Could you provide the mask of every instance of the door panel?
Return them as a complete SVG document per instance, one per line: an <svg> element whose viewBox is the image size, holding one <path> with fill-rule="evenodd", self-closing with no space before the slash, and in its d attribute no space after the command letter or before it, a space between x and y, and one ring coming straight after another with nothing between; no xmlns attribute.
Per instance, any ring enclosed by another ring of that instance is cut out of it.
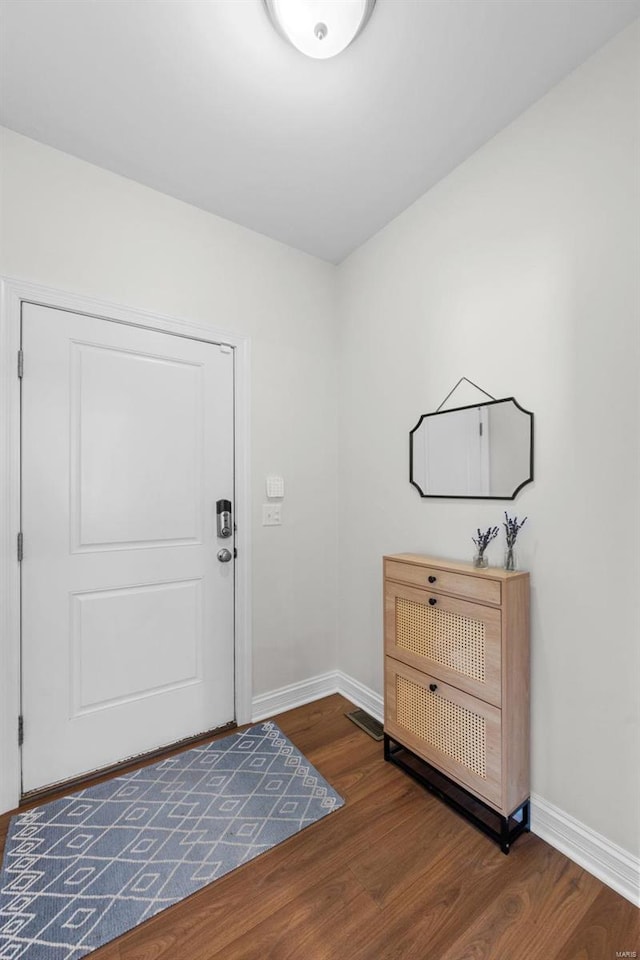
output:
<svg viewBox="0 0 640 960"><path fill-rule="evenodd" d="M72 511L76 549L158 545L162 542L193 542L202 540L203 452L202 445L203 365L172 360L143 353L124 352L80 343L71 343ZM173 450L170 460L166 458L167 445ZM104 403L104 396L110 396L108 408ZM155 482L162 474L162 484Z"/></svg>
<svg viewBox="0 0 640 960"><path fill-rule="evenodd" d="M233 501L233 353L229 348L54 309L25 304L23 311L24 378L22 384L22 504L25 551L22 565L23 703L25 738L23 749L23 790L28 791L90 771L226 723L234 719L233 563L219 564L215 554L222 545L233 548L233 540L217 540L214 502L221 497Z"/></svg>
<svg viewBox="0 0 640 960"><path fill-rule="evenodd" d="M72 596L72 664L70 717L149 694L202 680L202 580L193 580L79 594ZM173 643L174 637L180 637L180 644ZM136 650L135 659L130 656L130 650Z"/></svg>

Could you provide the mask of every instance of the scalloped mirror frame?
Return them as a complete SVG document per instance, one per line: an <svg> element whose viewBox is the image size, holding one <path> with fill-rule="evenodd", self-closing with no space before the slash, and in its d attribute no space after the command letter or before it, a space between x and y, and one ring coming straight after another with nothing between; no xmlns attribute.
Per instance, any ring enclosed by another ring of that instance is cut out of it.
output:
<svg viewBox="0 0 640 960"><path fill-rule="evenodd" d="M410 482L424 498L514 500L522 488L534 480L533 413L522 407L513 396L422 415L410 434ZM505 408L501 424L497 417L498 405L511 404L513 408ZM461 491L466 481L467 492Z"/></svg>

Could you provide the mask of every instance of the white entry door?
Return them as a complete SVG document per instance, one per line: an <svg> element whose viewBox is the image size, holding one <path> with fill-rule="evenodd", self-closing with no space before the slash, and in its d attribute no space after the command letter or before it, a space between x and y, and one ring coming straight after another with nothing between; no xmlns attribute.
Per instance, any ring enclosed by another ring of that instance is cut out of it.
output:
<svg viewBox="0 0 640 960"><path fill-rule="evenodd" d="M421 463L419 458L424 457L424 470L427 484L426 491L429 495L453 497L486 496L490 494L488 443L488 426L486 408L471 407L443 412L439 415L426 417L423 421L425 429L417 432L421 435L415 453L417 463Z"/></svg>
<svg viewBox="0 0 640 960"><path fill-rule="evenodd" d="M234 720L234 562L221 562L216 555L225 546L233 556L233 538L217 538L216 500L233 500L233 353L231 348L56 309L24 304L22 322L24 373L22 384L22 528L25 546L22 564L23 792L62 781L219 726Z"/></svg>

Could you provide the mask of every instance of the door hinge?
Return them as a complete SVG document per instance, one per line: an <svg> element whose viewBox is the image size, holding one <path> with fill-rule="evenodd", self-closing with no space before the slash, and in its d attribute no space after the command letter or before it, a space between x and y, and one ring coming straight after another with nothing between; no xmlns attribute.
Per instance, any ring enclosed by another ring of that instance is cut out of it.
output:
<svg viewBox="0 0 640 960"><path fill-rule="evenodd" d="M23 558L23 533L19 532L17 536L17 554L18 562L22 562Z"/></svg>
<svg viewBox="0 0 640 960"><path fill-rule="evenodd" d="M483 436L483 425L481 421L479 424L479 435L482 436Z"/></svg>
<svg viewBox="0 0 640 960"><path fill-rule="evenodd" d="M21 714L18 719L18 745L22 747L24 740L24 720Z"/></svg>
<svg viewBox="0 0 640 960"><path fill-rule="evenodd" d="M22 378L24 371L24 354L23 349L19 349L17 356L17 372L18 378Z"/></svg>

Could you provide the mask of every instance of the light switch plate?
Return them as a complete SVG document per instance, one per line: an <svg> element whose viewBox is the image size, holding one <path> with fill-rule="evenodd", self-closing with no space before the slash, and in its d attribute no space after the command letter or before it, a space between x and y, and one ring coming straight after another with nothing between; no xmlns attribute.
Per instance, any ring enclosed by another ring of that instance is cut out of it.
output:
<svg viewBox="0 0 640 960"><path fill-rule="evenodd" d="M282 504L278 503L263 503L263 516L262 525L265 526L282 525Z"/></svg>

